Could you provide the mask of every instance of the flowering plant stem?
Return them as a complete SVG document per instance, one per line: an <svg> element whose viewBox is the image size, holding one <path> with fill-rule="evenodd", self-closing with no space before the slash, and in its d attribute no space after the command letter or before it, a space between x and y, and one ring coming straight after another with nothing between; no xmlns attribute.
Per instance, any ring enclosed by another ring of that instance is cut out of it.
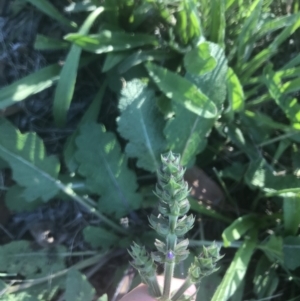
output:
<svg viewBox="0 0 300 301"><path fill-rule="evenodd" d="M161 236L165 238L165 242L158 240L154 241L157 251L150 254L146 252L145 248L134 243L129 252L133 259L131 263L139 272L144 283L148 285L152 295L161 301L175 301L180 299L188 288L192 285L199 282L204 276L208 275L216 270L215 266L216 261L220 259L219 252L219 248L214 244L207 248L203 247L203 253L195 259L189 270L187 278L183 284L175 293L171 292L171 285L173 277L175 265L184 260L188 257L189 253L187 249L189 243L188 239L183 239L183 237L193 226L195 218L191 215L187 216L186 213L190 210L190 205L188 200L189 188L183 177L185 170L180 164L180 156L171 152L161 157L162 163L161 168L157 171L158 183L156 187L155 194L159 199L158 209L160 213L158 216L150 215L149 220L150 224L155 231ZM162 292L158 284L156 274L156 262L164 264L164 283ZM191 300L190 297L184 300Z"/></svg>

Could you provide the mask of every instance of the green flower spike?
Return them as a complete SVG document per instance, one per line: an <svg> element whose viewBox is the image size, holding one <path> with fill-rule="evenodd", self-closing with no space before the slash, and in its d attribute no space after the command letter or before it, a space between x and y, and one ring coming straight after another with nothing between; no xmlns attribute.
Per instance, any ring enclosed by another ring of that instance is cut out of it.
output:
<svg viewBox="0 0 300 301"><path fill-rule="evenodd" d="M139 272L143 280L150 288L153 295L161 301L175 301L182 297L185 291L193 284L199 283L202 278L216 271L216 262L221 258L219 255L219 248L214 244L207 248L203 248L203 253L195 259L189 270L188 276L183 285L172 296L171 291L171 282L173 277L175 265L186 259L189 254L188 248L189 240L182 237L193 227L195 218L191 215L187 216L186 213L190 210L190 205L187 197L190 191L183 177L186 170L180 164L180 156L170 152L161 156L162 163L161 168L157 171L158 183L156 187L155 194L159 199L158 211L161 213L157 216L151 215L149 218L150 225L158 234L164 238L165 242L158 240L155 241L156 252L152 252L150 256L145 249L135 243L130 254L134 260L132 264ZM158 285L156 275L156 266L154 261L164 264L164 284L162 294Z"/></svg>
<svg viewBox="0 0 300 301"><path fill-rule="evenodd" d="M148 285L150 292L154 297L158 297L161 296L161 292L157 281L156 273L156 269L157 267L153 260L150 256L146 251L144 247L139 246L138 244L134 243L135 244L131 247L131 251L128 251L131 256L134 259L131 263L132 266L138 270L140 275L143 282Z"/></svg>
<svg viewBox="0 0 300 301"><path fill-rule="evenodd" d="M197 257L195 257L194 262L190 267L188 272L188 276L183 284L175 293L172 297L172 301L178 300L191 285L200 283L200 282L203 277L208 276L218 270L216 266L217 261L218 261L224 256L220 256L219 252L221 247L218 247L216 243L214 243L207 248L203 246L203 252Z"/></svg>

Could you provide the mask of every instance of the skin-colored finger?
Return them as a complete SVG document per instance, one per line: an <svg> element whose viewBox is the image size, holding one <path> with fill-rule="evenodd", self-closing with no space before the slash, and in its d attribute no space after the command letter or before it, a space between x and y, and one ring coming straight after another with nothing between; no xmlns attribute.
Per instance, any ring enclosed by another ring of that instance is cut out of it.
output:
<svg viewBox="0 0 300 301"><path fill-rule="evenodd" d="M124 296L120 301L156 301L156 299L149 295L148 288L145 284L141 284ZM184 281L185 280L173 278L172 283L171 290L173 291L177 289L181 286ZM191 286L185 293L185 295L193 296L196 292L196 288L195 286ZM163 282L163 277L159 276L158 277L158 281L161 286L162 286Z"/></svg>

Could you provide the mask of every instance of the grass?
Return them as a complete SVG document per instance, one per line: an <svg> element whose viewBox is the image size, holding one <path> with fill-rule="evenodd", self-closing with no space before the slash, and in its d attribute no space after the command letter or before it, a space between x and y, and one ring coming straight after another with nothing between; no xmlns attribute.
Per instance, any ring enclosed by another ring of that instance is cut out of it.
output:
<svg viewBox="0 0 300 301"><path fill-rule="evenodd" d="M170 150L182 154L182 164L198 170L188 181L196 193L191 199L192 213L196 215L196 224L189 236L193 254L199 252L199 247L213 241L223 246L221 253L225 254L219 274L209 280L215 288L209 291L203 284L197 298L217 301L254 299L295 300L299 297L299 195L299 62L299 6L297 1L237 1L148 1L117 1L78 1L70 6L59 1L15 1L9 5L0 23L0 98L1 118L0 128L1 206L8 210L0 220L0 258L13 252L18 260L11 257L0 270L0 295L3 300L23 300L29 296L35 300L70 300L69 292L76 280L82 284L85 300L107 293L111 299L129 267L125 251L134 240L152 250L155 236L148 228L148 218L158 203L152 193L156 180L156 167L161 153ZM42 266L33 271L28 266L30 254L36 254L55 263L42 275L38 274ZM42 245L30 231L32 221L47 222ZM49 194L46 179L50 179L56 188ZM95 264L99 257L102 261L89 273L86 268ZM66 229L63 241L58 239L62 228ZM80 270L88 278L82 277L70 267Z"/></svg>

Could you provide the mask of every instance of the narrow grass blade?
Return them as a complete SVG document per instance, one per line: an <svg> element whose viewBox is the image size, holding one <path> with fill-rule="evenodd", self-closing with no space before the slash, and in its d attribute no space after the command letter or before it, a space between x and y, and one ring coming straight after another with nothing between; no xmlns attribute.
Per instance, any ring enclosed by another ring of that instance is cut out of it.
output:
<svg viewBox="0 0 300 301"><path fill-rule="evenodd" d="M295 196L293 197L285 197L283 201L284 225L285 231L287 235L295 235L297 234L300 222L300 213L299 215L300 209L300 196Z"/></svg>
<svg viewBox="0 0 300 301"><path fill-rule="evenodd" d="M34 49L39 50L59 50L68 48L70 45L69 43L62 40L52 38L39 34L36 37L36 39L34 45Z"/></svg>
<svg viewBox="0 0 300 301"><path fill-rule="evenodd" d="M239 80L239 79L231 68L229 68L227 74L227 87L228 99L231 106L232 111L234 111L234 112L243 110L244 106L245 97L244 96L243 88Z"/></svg>
<svg viewBox="0 0 300 301"><path fill-rule="evenodd" d="M262 7L262 0L256 0L251 6L249 12L251 12L248 18L246 18L240 33L238 37L238 50L237 48L238 62L241 63L246 62L251 53L254 46L254 42L251 43L251 39L253 35L256 31L257 29L257 25L261 15Z"/></svg>
<svg viewBox="0 0 300 301"><path fill-rule="evenodd" d="M78 33L66 35L65 39L79 46L83 49L90 52L99 54L104 53L115 51L121 51L130 49L135 48L146 45L158 46L159 43L156 37L152 35L142 34L134 34L123 32L119 32L104 30L97 34L87 35L80 32Z"/></svg>
<svg viewBox="0 0 300 301"><path fill-rule="evenodd" d="M251 258L257 245L257 230L255 229L249 234L249 238L240 246L224 276L222 281L214 295L211 301L227 301L236 291L240 285L241 285L245 275Z"/></svg>
<svg viewBox="0 0 300 301"><path fill-rule="evenodd" d="M68 54L60 75L60 79L56 88L54 99L53 108L54 120L58 126L63 126L66 121L67 112L69 108L71 101L73 97L77 75L77 71L79 64L80 57L82 49L76 45L72 45L70 50ZM104 7L100 7L95 10L89 15L80 29L78 33L85 34L88 32L98 15L104 11Z"/></svg>
<svg viewBox="0 0 300 301"><path fill-rule="evenodd" d="M224 47L225 39L225 31L226 27L225 12L226 7L225 0L211 0L210 3L211 3L210 16L210 28L209 35L210 41L214 42L221 46L222 47Z"/></svg>
<svg viewBox="0 0 300 301"><path fill-rule="evenodd" d="M62 24L67 26L69 27L76 28L77 26L77 24L69 20L65 17L52 5L50 1L46 0L25 0L30 3L47 15L56 20Z"/></svg>
<svg viewBox="0 0 300 301"><path fill-rule="evenodd" d="M59 74L61 67L56 64L53 64L23 78L1 89L0 100L0 109L3 109L27 98L28 96L33 95L53 85L59 78Z"/></svg>

